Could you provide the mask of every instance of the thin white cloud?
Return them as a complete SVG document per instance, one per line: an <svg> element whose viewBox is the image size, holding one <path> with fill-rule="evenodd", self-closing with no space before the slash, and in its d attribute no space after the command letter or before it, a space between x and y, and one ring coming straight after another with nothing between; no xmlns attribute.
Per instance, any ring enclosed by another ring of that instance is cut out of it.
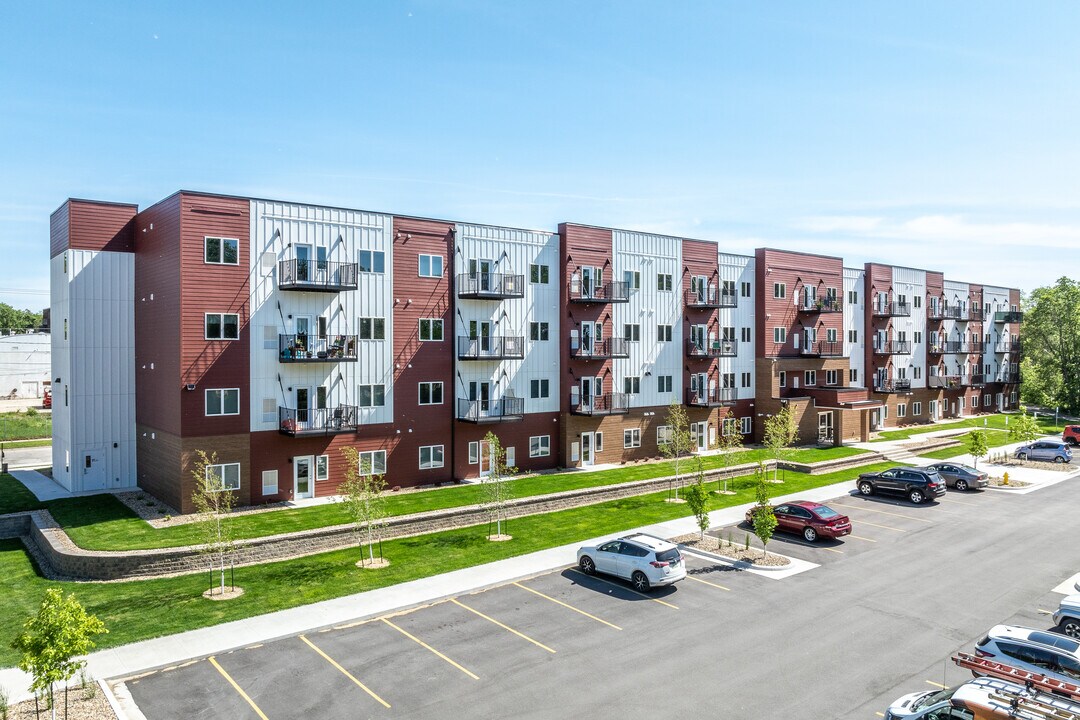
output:
<svg viewBox="0 0 1080 720"><path fill-rule="evenodd" d="M1080 224L1057 223L1001 222L969 220L965 215L920 215L907 219L890 219L860 215L818 216L803 218L794 224L795 229L817 234L859 235L869 239L891 239L935 245L939 243L963 244L970 247L1003 246L1016 246L1075 249L1080 246Z"/></svg>

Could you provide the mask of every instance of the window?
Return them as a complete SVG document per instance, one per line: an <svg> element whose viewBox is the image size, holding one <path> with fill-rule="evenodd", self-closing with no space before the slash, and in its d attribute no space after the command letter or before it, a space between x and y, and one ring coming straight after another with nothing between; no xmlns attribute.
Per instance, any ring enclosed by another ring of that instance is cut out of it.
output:
<svg viewBox="0 0 1080 720"><path fill-rule="evenodd" d="M740 418L741 427L740 430L742 435L747 435L751 434L752 430L751 426L752 418L748 416Z"/></svg>
<svg viewBox="0 0 1080 720"><path fill-rule="evenodd" d="M913 334L913 340L916 345L922 342L922 331L915 331Z"/></svg>
<svg viewBox="0 0 1080 720"><path fill-rule="evenodd" d="M329 455L320 455L316 457L316 468L315 477L316 481L325 481L329 479Z"/></svg>
<svg viewBox="0 0 1080 720"><path fill-rule="evenodd" d="M741 379L740 386L743 388L749 388L751 385L751 372L742 372L741 375Z"/></svg>
<svg viewBox="0 0 1080 720"><path fill-rule="evenodd" d="M671 426L665 425L657 427L657 445L664 445L669 444L672 440L672 430Z"/></svg>
<svg viewBox="0 0 1080 720"><path fill-rule="evenodd" d="M279 492L278 483L278 470L264 470L262 473L262 496L274 495Z"/></svg>
<svg viewBox="0 0 1080 720"><path fill-rule="evenodd" d="M214 474L221 482L221 490L240 490L240 463L228 463L223 464L207 465L205 471L208 481Z"/></svg>
<svg viewBox="0 0 1080 720"><path fill-rule="evenodd" d="M360 272L373 273L384 273L384 253L381 251L361 250L359 253L359 259L358 268Z"/></svg>
<svg viewBox="0 0 1080 720"><path fill-rule="evenodd" d="M471 441L468 445L468 464L475 465L479 463L479 441Z"/></svg>
<svg viewBox="0 0 1080 720"><path fill-rule="evenodd" d="M922 402L912 402L912 416L920 416L922 413Z"/></svg>
<svg viewBox="0 0 1080 720"><path fill-rule="evenodd" d="M858 304L858 292L854 290L850 290L847 295L848 299L848 303L854 305Z"/></svg>
<svg viewBox="0 0 1080 720"><path fill-rule="evenodd" d="M437 405L443 403L443 382L440 381L436 382L423 382L419 383L419 405Z"/></svg>
<svg viewBox="0 0 1080 720"><path fill-rule="evenodd" d="M733 417L726 417L722 419L721 426L721 436L730 436L738 432L738 420Z"/></svg>
<svg viewBox="0 0 1080 720"><path fill-rule="evenodd" d="M429 318L421 318L419 321L419 339L422 341L443 341L444 333L443 319Z"/></svg>
<svg viewBox="0 0 1080 720"><path fill-rule="evenodd" d="M418 275L421 277L442 278L443 274L443 257L439 255L432 255L420 254L419 259Z"/></svg>
<svg viewBox="0 0 1080 720"><path fill-rule="evenodd" d="M358 319L358 328L359 338L363 340L381 340L385 339L385 319L380 317L362 317Z"/></svg>
<svg viewBox="0 0 1080 720"><path fill-rule="evenodd" d="M849 383L855 386L858 382L858 369L853 368L849 370Z"/></svg>
<svg viewBox="0 0 1080 720"><path fill-rule="evenodd" d="M915 295L913 298L913 304L914 308L922 308L922 297L919 295Z"/></svg>
<svg viewBox="0 0 1080 720"><path fill-rule="evenodd" d="M238 239L230 238L204 237L204 262L208 264L224 264L239 265L238 243Z"/></svg>
<svg viewBox="0 0 1080 720"><path fill-rule="evenodd" d="M370 385L360 385L358 388L358 407L383 407L385 404L385 389L383 384L372 384Z"/></svg>
<svg viewBox="0 0 1080 720"><path fill-rule="evenodd" d="M627 394L640 394L640 377L634 376L624 378L624 392Z"/></svg>
<svg viewBox="0 0 1080 720"><path fill-rule="evenodd" d="M636 428L624 430L624 448L636 448L640 447L640 430Z"/></svg>
<svg viewBox="0 0 1080 720"><path fill-rule="evenodd" d="M670 342L672 339L672 325L664 325L662 324L657 326L657 338L658 342Z"/></svg>
<svg viewBox="0 0 1080 720"><path fill-rule="evenodd" d="M901 403L897 405L896 414L898 418L902 418L906 417L907 412L907 407L906 403Z"/></svg>
<svg viewBox="0 0 1080 720"><path fill-rule="evenodd" d="M360 475L384 474L386 465L386 450L379 450L377 451L367 451L358 453L358 470Z"/></svg>
<svg viewBox="0 0 1080 720"><path fill-rule="evenodd" d="M238 334L239 322L237 314L207 313L205 316L205 339L212 340L233 340L238 339Z"/></svg>
<svg viewBox="0 0 1080 720"><path fill-rule="evenodd" d="M549 284L549 266L538 264L530 264L530 282L536 284Z"/></svg>
<svg viewBox="0 0 1080 720"><path fill-rule="evenodd" d="M921 366L912 366L913 374L913 379L921 379L921 370L922 370Z"/></svg>
<svg viewBox="0 0 1080 720"><path fill-rule="evenodd" d="M673 383L673 379L671 375L662 375L658 377L658 393L668 393L672 392Z"/></svg>
<svg viewBox="0 0 1080 720"><path fill-rule="evenodd" d="M596 452L603 452L603 434L600 432L596 432L594 435L594 444Z"/></svg>
<svg viewBox="0 0 1080 720"><path fill-rule="evenodd" d="M549 322L530 322L530 338L534 341L547 341L549 338Z"/></svg>
<svg viewBox="0 0 1080 720"><path fill-rule="evenodd" d="M540 399L549 397L550 382L549 379L534 379L530 381L530 397L533 399Z"/></svg>
<svg viewBox="0 0 1080 720"><path fill-rule="evenodd" d="M833 343L837 342L837 330L834 328L827 328L826 333L826 342Z"/></svg>
<svg viewBox="0 0 1080 720"><path fill-rule="evenodd" d="M514 446L507 446L504 450L504 462L507 468L512 468L516 467L516 450Z"/></svg>
<svg viewBox="0 0 1080 720"><path fill-rule="evenodd" d="M804 381L806 386L811 386L816 385L816 370L808 370L804 372Z"/></svg>
<svg viewBox="0 0 1080 720"><path fill-rule="evenodd" d="M838 385L838 370L826 370L826 385Z"/></svg>
<svg viewBox="0 0 1080 720"><path fill-rule="evenodd" d="M991 403L991 395L987 394L984 394L983 399L983 406L985 407L989 407Z"/></svg>
<svg viewBox="0 0 1080 720"><path fill-rule="evenodd" d="M671 291L673 287L673 280L671 274L659 273L657 276L657 291Z"/></svg>
<svg viewBox="0 0 1080 720"><path fill-rule="evenodd" d="M630 290L636 290L640 289L640 280L641 276L640 272L627 270L623 272L624 281Z"/></svg>
<svg viewBox="0 0 1080 720"><path fill-rule="evenodd" d="M774 283L773 297L777 299L782 299L786 297L786 283Z"/></svg>
<svg viewBox="0 0 1080 720"><path fill-rule="evenodd" d="M741 341L744 343L749 343L751 340L751 328L747 327L741 328Z"/></svg>
<svg viewBox="0 0 1080 720"><path fill-rule="evenodd" d="M751 294L751 284L748 282L741 282L741 293L742 297L750 298Z"/></svg>
<svg viewBox="0 0 1080 720"><path fill-rule="evenodd" d="M848 330L848 342L853 344L858 342L858 330Z"/></svg>
<svg viewBox="0 0 1080 720"><path fill-rule="evenodd" d="M546 457L550 455L550 435L542 436L531 436L529 440L530 446L529 457Z"/></svg>
<svg viewBox="0 0 1080 720"><path fill-rule="evenodd" d="M430 446L421 446L419 449L419 470L442 468L444 464L444 445L432 445Z"/></svg>
<svg viewBox="0 0 1080 720"><path fill-rule="evenodd" d="M774 344L784 344L786 341L786 328L782 327L774 327L773 330Z"/></svg>
<svg viewBox="0 0 1080 720"><path fill-rule="evenodd" d="M205 391L205 416L239 415L239 389L209 389Z"/></svg>
<svg viewBox="0 0 1080 720"><path fill-rule="evenodd" d="M725 373L721 375L722 381L722 387L727 388L731 388L735 387L735 373Z"/></svg>
<svg viewBox="0 0 1080 720"><path fill-rule="evenodd" d="M786 371L779 371L779 387L782 388L786 387Z"/></svg>
<svg viewBox="0 0 1080 720"><path fill-rule="evenodd" d="M640 341L640 324L624 324L624 338L628 341Z"/></svg>

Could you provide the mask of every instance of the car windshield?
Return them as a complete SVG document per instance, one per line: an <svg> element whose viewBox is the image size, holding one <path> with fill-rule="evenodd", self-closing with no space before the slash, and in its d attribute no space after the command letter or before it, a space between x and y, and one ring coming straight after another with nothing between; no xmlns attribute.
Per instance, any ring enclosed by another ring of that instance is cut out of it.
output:
<svg viewBox="0 0 1080 720"><path fill-rule="evenodd" d="M838 517L839 513L826 506L819 506L813 509L814 511L820 518L827 519Z"/></svg>
<svg viewBox="0 0 1080 720"><path fill-rule="evenodd" d="M945 689L943 690L929 694L915 701L912 705L910 709L915 710L925 706L929 706L946 700L952 697L956 689Z"/></svg>
<svg viewBox="0 0 1080 720"><path fill-rule="evenodd" d="M964 465L960 465L959 469L967 473L974 474L980 473L974 468L970 466Z"/></svg>
<svg viewBox="0 0 1080 720"><path fill-rule="evenodd" d="M661 562L674 562L679 560L681 556L677 548L671 548L656 553L657 560Z"/></svg>

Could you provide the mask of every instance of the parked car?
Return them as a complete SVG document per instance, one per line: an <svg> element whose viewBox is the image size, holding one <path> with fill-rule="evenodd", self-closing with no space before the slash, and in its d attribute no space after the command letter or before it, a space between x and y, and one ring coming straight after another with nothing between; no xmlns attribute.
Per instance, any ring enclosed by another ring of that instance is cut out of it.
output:
<svg viewBox="0 0 1080 720"><path fill-rule="evenodd" d="M926 468L935 470L945 481L947 487L953 487L960 491L964 491L974 488L981 488L989 485L989 478L988 473L979 471L971 466L947 462L929 464Z"/></svg>
<svg viewBox="0 0 1080 720"><path fill-rule="evenodd" d="M1080 425L1066 425L1062 436L1065 443L1069 445L1077 445L1080 441Z"/></svg>
<svg viewBox="0 0 1080 720"><path fill-rule="evenodd" d="M991 720L1027 717L1074 717L1080 714L1080 704L1050 693L1034 691L1014 682L984 676L952 688L919 692L903 696L889 706L885 714L885 720ZM1056 715L1045 714L1049 708L1062 714ZM1034 714L1017 714L1028 709Z"/></svg>
<svg viewBox="0 0 1080 720"><path fill-rule="evenodd" d="M1050 461L1061 464L1071 462L1072 453L1069 447L1065 442L1056 440L1041 440L1016 448L1015 457L1022 460Z"/></svg>
<svg viewBox="0 0 1080 720"><path fill-rule="evenodd" d="M665 540L644 534L636 534L593 546L583 546L577 552L578 567L586 574L603 573L627 579L638 592L647 592L653 587L673 584L686 576L685 564L677 546Z"/></svg>
<svg viewBox="0 0 1080 720"><path fill-rule="evenodd" d="M976 656L988 658L1019 668L1071 683L1080 682L1080 641L1055 633L1014 626L998 625L993 628L976 645Z"/></svg>
<svg viewBox="0 0 1080 720"><path fill-rule="evenodd" d="M825 505L808 501L796 501L772 507L778 523L777 530L799 534L808 542L815 542L819 536L834 539L850 534L853 528L848 517L839 513ZM757 505L747 510L745 517L747 524L753 525L753 513Z"/></svg>
<svg viewBox="0 0 1080 720"><path fill-rule="evenodd" d="M862 495L867 496L880 492L894 493L906 495L911 502L918 504L946 493L946 483L937 472L930 468L896 467L880 472L861 474L857 481L857 488Z"/></svg>
<svg viewBox="0 0 1080 720"><path fill-rule="evenodd" d="M1065 597L1059 602L1059 607L1052 617L1057 627L1058 631L1070 637L1080 640L1080 594L1074 594Z"/></svg>

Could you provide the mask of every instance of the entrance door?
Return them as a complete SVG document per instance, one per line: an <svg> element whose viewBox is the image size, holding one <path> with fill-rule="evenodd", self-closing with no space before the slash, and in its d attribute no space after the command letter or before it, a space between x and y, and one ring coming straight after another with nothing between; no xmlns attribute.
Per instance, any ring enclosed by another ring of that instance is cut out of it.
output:
<svg viewBox="0 0 1080 720"><path fill-rule="evenodd" d="M581 465L585 467L594 465L594 433L590 432L586 432L581 434Z"/></svg>
<svg viewBox="0 0 1080 720"><path fill-rule="evenodd" d="M938 400L930 400L929 403L929 416L931 421L938 421Z"/></svg>
<svg viewBox="0 0 1080 720"><path fill-rule="evenodd" d="M295 347L294 351L296 357L310 357L314 350L313 324L311 316L296 316L294 325L295 327Z"/></svg>
<svg viewBox="0 0 1080 720"><path fill-rule="evenodd" d="M704 352L706 345L706 337L707 329L706 325L692 325L690 329L690 338L693 345L699 352Z"/></svg>
<svg viewBox="0 0 1080 720"><path fill-rule="evenodd" d="M314 497L313 469L313 456L294 457L294 499L302 499Z"/></svg>
<svg viewBox="0 0 1080 720"><path fill-rule="evenodd" d="M693 442L698 451L703 451L707 449L708 430L708 426L707 422L701 422L697 423L692 423L690 427Z"/></svg>
<svg viewBox="0 0 1080 720"><path fill-rule="evenodd" d="M824 412L819 414L818 431L818 443L829 443L833 442L833 412Z"/></svg>
<svg viewBox="0 0 1080 720"><path fill-rule="evenodd" d="M580 405L583 410L588 410L592 408L594 396L594 385L596 381L594 378L582 378L580 382Z"/></svg>
<svg viewBox="0 0 1080 720"><path fill-rule="evenodd" d="M311 414L310 410L311 394L310 388L304 387L296 387L295 392L296 424L296 430L311 429Z"/></svg>
<svg viewBox="0 0 1080 720"><path fill-rule="evenodd" d="M491 321L470 321L470 337L474 344L483 356L491 353Z"/></svg>
<svg viewBox="0 0 1080 720"><path fill-rule="evenodd" d="M492 260L480 259L478 260L470 260L470 275L475 280L478 290L483 291L490 291L492 288L492 273L494 264Z"/></svg>
<svg viewBox="0 0 1080 720"><path fill-rule="evenodd" d="M486 477L491 473L492 465L492 456L490 443L482 440L479 443L479 473L480 477Z"/></svg>
<svg viewBox="0 0 1080 720"><path fill-rule="evenodd" d="M315 248L316 259L315 268L315 276L321 284L327 284L328 280L328 271L329 267L328 258L328 248L325 246L319 246Z"/></svg>
<svg viewBox="0 0 1080 720"><path fill-rule="evenodd" d="M104 450L96 449L85 452L84 458L80 490L84 491L105 489L106 482L105 461L105 454Z"/></svg>
<svg viewBox="0 0 1080 720"><path fill-rule="evenodd" d="M295 244L296 266L296 279L301 282L308 282L314 280L314 274L312 266L312 246L304 244Z"/></svg>
<svg viewBox="0 0 1080 720"><path fill-rule="evenodd" d="M484 381L481 382L473 381L469 385L469 398L471 402L477 403L477 408L481 417L485 416L490 408L491 395L490 390L490 382Z"/></svg>
<svg viewBox="0 0 1080 720"><path fill-rule="evenodd" d="M593 297L597 288L601 283L601 269L592 267L583 267L581 270L581 293L582 297Z"/></svg>

